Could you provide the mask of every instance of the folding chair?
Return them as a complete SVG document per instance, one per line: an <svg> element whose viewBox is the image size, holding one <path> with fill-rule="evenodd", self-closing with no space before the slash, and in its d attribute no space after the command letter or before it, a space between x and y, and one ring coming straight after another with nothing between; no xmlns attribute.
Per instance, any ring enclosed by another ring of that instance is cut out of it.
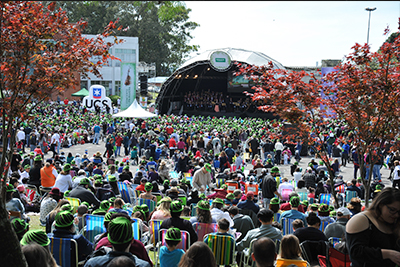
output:
<svg viewBox="0 0 400 267"><path fill-rule="evenodd" d="M131 200L130 193L129 195L128 185L126 183L122 182L117 182L118 188L122 198L123 199L125 203L132 203Z"/></svg>
<svg viewBox="0 0 400 267"><path fill-rule="evenodd" d="M170 178L173 179L178 179L179 177L178 173L175 171L170 171L169 174Z"/></svg>
<svg viewBox="0 0 400 267"><path fill-rule="evenodd" d="M321 221L320 227L319 230L323 232L324 232L325 228L328 226L329 222L327 221Z"/></svg>
<svg viewBox="0 0 400 267"><path fill-rule="evenodd" d="M133 235L134 239L139 240L141 239L141 230L140 223L139 219L133 218L132 217L133 222L132 223Z"/></svg>
<svg viewBox="0 0 400 267"><path fill-rule="evenodd" d="M197 216L197 204L195 203L191 203L190 207L191 211L191 216L193 217Z"/></svg>
<svg viewBox="0 0 400 267"><path fill-rule="evenodd" d="M81 202L79 198L67 197L64 198L67 200L68 200L73 208L73 213L76 213L78 208L79 207Z"/></svg>
<svg viewBox="0 0 400 267"><path fill-rule="evenodd" d="M198 240L203 240L205 235L210 234L208 233L213 233L217 232L217 224L215 223L203 223L195 222L197 223L193 223L193 227L198 236Z"/></svg>
<svg viewBox="0 0 400 267"><path fill-rule="evenodd" d="M104 233L106 230L104 226L104 216L100 215L84 214L83 219L84 226L83 229L83 234L89 241L93 243L94 241L95 236L99 234Z"/></svg>
<svg viewBox="0 0 400 267"><path fill-rule="evenodd" d="M27 196L30 200L32 202L36 197L40 197L40 194L37 189L36 186L32 185L27 185L26 188Z"/></svg>
<svg viewBox="0 0 400 267"><path fill-rule="evenodd" d="M280 220L280 215L282 214L278 213L274 213L273 220L274 221L279 222Z"/></svg>
<svg viewBox="0 0 400 267"><path fill-rule="evenodd" d="M275 267L286 267L290 265L292 265L300 267L307 267L307 261L303 260L294 260L278 258L276 261L276 263Z"/></svg>
<svg viewBox="0 0 400 267"><path fill-rule="evenodd" d="M295 219L285 218L280 218L281 222L280 221L282 228L282 235L292 234L294 232L292 224L294 220Z"/></svg>
<svg viewBox="0 0 400 267"><path fill-rule="evenodd" d="M318 255L325 256L326 256L327 250L327 242L320 240L322 241L303 241L300 245L302 257L304 259L311 265L318 265L319 263Z"/></svg>
<svg viewBox="0 0 400 267"><path fill-rule="evenodd" d="M300 201L303 201L309 199L307 197L307 193L305 192L298 192L299 198L300 196Z"/></svg>
<svg viewBox="0 0 400 267"><path fill-rule="evenodd" d="M225 235L220 235L208 234L204 236L203 241L207 239L207 244L213 253L215 257L217 265L218 266L222 265L226 266L227 265L231 265L235 263L236 245L235 239L231 236Z"/></svg>
<svg viewBox="0 0 400 267"><path fill-rule="evenodd" d="M150 237L146 246L145 247L148 253L151 248L153 248L153 258L155 258L156 254L156 247L159 240L160 240L159 235L160 226L161 226L163 220L150 220L149 223L149 231Z"/></svg>
<svg viewBox="0 0 400 267"><path fill-rule="evenodd" d="M331 194L327 193L328 194L320 194L319 201L320 205L322 203L329 205L330 205L330 202Z"/></svg>
<svg viewBox="0 0 400 267"><path fill-rule="evenodd" d="M358 197L358 195L356 191L345 191L345 203L350 203L352 198L357 197Z"/></svg>
<svg viewBox="0 0 400 267"><path fill-rule="evenodd" d="M160 240L157 244L157 251L154 265L157 266L159 263L159 254L161 246L166 246L166 244L165 237L168 229L160 229L159 234ZM182 241L177 245L177 249L181 249L185 251L186 252L190 245L190 235L187 231L181 230L181 237Z"/></svg>
<svg viewBox="0 0 400 267"><path fill-rule="evenodd" d="M343 253L332 247L329 247L328 250L326 257L326 262L328 267L349 267L351 266L351 262L349 254L347 254ZM319 263L321 263L321 258L323 258L323 256L319 256ZM321 266L323 266L322 263Z"/></svg>
<svg viewBox="0 0 400 267"><path fill-rule="evenodd" d="M345 185L343 184L341 185L336 187L335 190L336 192L341 193L345 193Z"/></svg>
<svg viewBox="0 0 400 267"><path fill-rule="evenodd" d="M77 242L73 239L65 238L49 237L50 241L49 249L57 264L61 267L77 267L78 265L78 247Z"/></svg>
<svg viewBox="0 0 400 267"><path fill-rule="evenodd" d="M138 205L146 204L147 205L149 209L149 213L150 213L155 210L156 206L156 202L150 199L148 199L138 198Z"/></svg>
<svg viewBox="0 0 400 267"><path fill-rule="evenodd" d="M220 167L220 161L218 160L214 160L213 162L213 166L215 169L219 169Z"/></svg>
<svg viewBox="0 0 400 267"><path fill-rule="evenodd" d="M225 182L225 179L221 178L216 178L216 184L218 188L220 188L222 184L226 183Z"/></svg>

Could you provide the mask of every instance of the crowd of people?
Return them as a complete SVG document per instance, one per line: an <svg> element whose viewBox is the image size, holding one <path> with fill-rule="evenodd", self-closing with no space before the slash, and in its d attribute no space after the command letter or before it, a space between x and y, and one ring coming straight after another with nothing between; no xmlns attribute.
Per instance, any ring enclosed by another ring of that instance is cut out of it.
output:
<svg viewBox="0 0 400 267"><path fill-rule="evenodd" d="M400 153L393 150L394 142L386 142L377 148L372 159L365 155L358 155L358 149L352 142L352 131L342 122L332 121L332 126L321 130L321 139L333 161L329 167L337 175L332 184L327 174L327 165L313 157L304 170L299 165L305 145L299 139L283 135L283 122L278 120L251 119L216 117L162 115L149 119L115 119L105 112L95 116L76 103L67 106L57 102L39 106L33 112L33 120L24 122L21 128L16 131L16 148L10 165L6 201L13 227L19 238L27 261L32 266L36 254L51 267L56 265L48 249L51 237L74 238L78 245L78 259L85 262L84 266L130 266L121 264L132 263L136 266L154 266L148 254L154 235L153 220L162 220L161 229L168 229L165 235L166 244L158 248L153 246L151 250L159 250L161 266L216 266L215 257L207 244L211 238L204 240L196 229L196 223L216 224L215 230L209 234L229 236L235 241L237 253L236 262L242 267L244 251L250 249L254 253L249 257L260 266L272 266L294 261L301 265L307 263L300 252L300 244L306 241L327 241L332 237L341 239L335 248L350 255L353 266L394 266L400 263L397 230L400 207L399 172ZM84 214L104 215L105 231L90 241L85 234ZM62 149L86 143L106 145L91 156L86 152L65 155ZM385 187L379 170L386 163L390 169L394 187ZM370 162L374 162L370 195L366 196L361 176L368 177ZM42 229L29 230L29 211L39 213ZM342 165L354 164L354 179L346 181L340 173ZM140 225L140 240L133 237L131 224L136 220ZM190 246L182 247L182 230L190 235ZM332 196L326 204L321 196L330 195L334 191L338 193L337 201ZM78 198L81 204L75 207L67 198ZM140 199L151 200L156 206L140 204ZM349 190L355 192L355 196L346 202L346 194ZM363 203L370 199L373 203L366 211ZM358 169L360 159L365 161L363 171ZM290 166L290 173L282 173L283 166ZM124 193L117 183L122 183L127 189ZM285 222L290 219L291 224L288 231ZM315 157L312 148L305 151Z"/></svg>

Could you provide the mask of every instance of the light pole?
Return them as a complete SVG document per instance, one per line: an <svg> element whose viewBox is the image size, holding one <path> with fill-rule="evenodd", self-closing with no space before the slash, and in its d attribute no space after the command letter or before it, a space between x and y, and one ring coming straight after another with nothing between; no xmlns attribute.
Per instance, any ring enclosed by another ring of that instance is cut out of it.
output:
<svg viewBox="0 0 400 267"><path fill-rule="evenodd" d="M369 38L370 22L371 12L377 9L376 8L376 7L371 8L368 7L364 9L369 12L368 28L367 37L367 44L369 44Z"/></svg>

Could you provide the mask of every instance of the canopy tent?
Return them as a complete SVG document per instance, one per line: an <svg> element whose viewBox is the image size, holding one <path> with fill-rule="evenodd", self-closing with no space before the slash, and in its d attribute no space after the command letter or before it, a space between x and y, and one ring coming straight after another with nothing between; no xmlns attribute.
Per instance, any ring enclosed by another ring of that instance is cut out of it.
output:
<svg viewBox="0 0 400 267"><path fill-rule="evenodd" d="M89 95L89 91L85 88L82 88L81 90L71 95L72 96L80 97L84 97Z"/></svg>
<svg viewBox="0 0 400 267"><path fill-rule="evenodd" d="M113 115L113 117L117 117L134 118L139 118L144 119L153 117L157 116L156 114L149 112L143 109L138 103L136 99L135 99L133 103L125 110L120 112Z"/></svg>

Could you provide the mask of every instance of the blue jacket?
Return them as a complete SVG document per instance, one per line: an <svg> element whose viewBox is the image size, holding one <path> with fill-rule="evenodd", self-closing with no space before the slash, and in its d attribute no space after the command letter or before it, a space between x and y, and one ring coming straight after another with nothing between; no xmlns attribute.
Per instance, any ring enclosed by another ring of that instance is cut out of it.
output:
<svg viewBox="0 0 400 267"><path fill-rule="evenodd" d="M150 267L150 264L147 262L138 258L138 257L128 252L111 251L104 256L100 256L94 257L90 259L85 263L84 267L100 267L107 266L110 261L119 256L126 256L130 258L134 263L135 266L140 267Z"/></svg>

